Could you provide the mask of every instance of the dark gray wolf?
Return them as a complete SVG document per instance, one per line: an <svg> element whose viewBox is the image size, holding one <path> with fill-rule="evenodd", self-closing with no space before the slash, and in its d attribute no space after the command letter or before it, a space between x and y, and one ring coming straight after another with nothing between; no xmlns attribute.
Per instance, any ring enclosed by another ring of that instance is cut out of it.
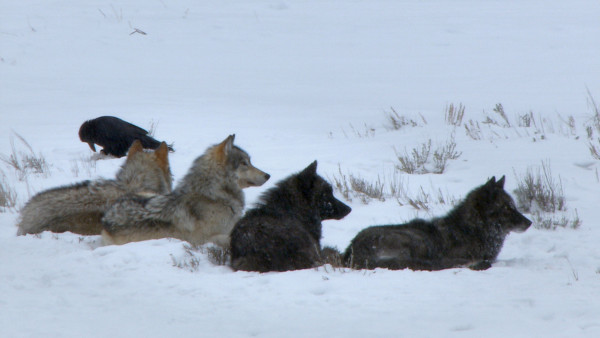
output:
<svg viewBox="0 0 600 338"><path fill-rule="evenodd" d="M94 152L96 152L94 143L102 146L101 154L110 155L117 157L121 157L125 155L135 139L140 140L143 148L150 149L157 149L162 143L147 135L148 131L116 117L110 116L103 116L91 120L85 121L81 126L79 130L79 136L81 141L87 143ZM173 149L170 145L168 150L173 151Z"/></svg>
<svg viewBox="0 0 600 338"><path fill-rule="evenodd" d="M240 148L233 145L234 135L230 135L222 142L207 149L205 153L196 159L186 175L172 193L160 196L146 197L133 195L124 197L108 210L103 219L103 239L105 244L121 244L129 242L168 237L178 238L197 245L209 242L226 247L229 243L229 234L233 226L241 216L244 206L244 197L243 188L263 185L270 176L252 165L248 154Z"/></svg>
<svg viewBox="0 0 600 338"><path fill-rule="evenodd" d="M321 220L330 219L343 219L352 209L334 197L331 185L316 173L317 163L316 161L302 171L278 182L276 186L262 195L256 207L246 212L245 216L236 224L231 234L231 252L232 266L235 270L258 271L262 272L304 269L323 264L322 251L320 244L322 228Z"/></svg>
<svg viewBox="0 0 600 338"><path fill-rule="evenodd" d="M494 177L486 183L470 192L465 199L444 217L426 221L418 218L406 224L375 226L364 229L352 240L344 255L344 260L349 267L370 269L380 267L391 269L436 270L467 266L476 270L488 269L498 256L506 236L512 231L523 232L533 223L517 210L512 199L504 189L505 176L496 182Z"/></svg>
<svg viewBox="0 0 600 338"><path fill-rule="evenodd" d="M168 193L172 186L172 179L168 159L168 149L164 141L154 152L144 152L140 141L135 141L129 151L128 157L117 174L115 180L104 180L86 181L72 185L50 189L39 193L32 197L21 211L20 220L18 224L18 234L38 233L47 230L55 232L63 232L67 231L87 235L100 234L102 229L101 220L103 214L114 202L127 193L153 194L160 193Z"/></svg>

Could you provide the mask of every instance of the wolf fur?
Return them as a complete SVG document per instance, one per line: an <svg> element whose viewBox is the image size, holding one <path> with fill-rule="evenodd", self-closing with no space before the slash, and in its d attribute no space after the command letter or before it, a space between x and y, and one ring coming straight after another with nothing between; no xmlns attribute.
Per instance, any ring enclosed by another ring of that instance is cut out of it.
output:
<svg viewBox="0 0 600 338"><path fill-rule="evenodd" d="M129 154L114 180L104 180L86 181L71 185L50 189L39 193L32 197L22 210L18 224L18 235L37 233L47 230L55 232L63 232L67 231L87 235L100 234L102 229L101 220L104 212L115 202L126 193L163 194L171 191L172 179L168 159L168 148L164 142L155 151L145 152L140 141L135 141L129 150Z"/></svg>
<svg viewBox="0 0 600 338"><path fill-rule="evenodd" d="M512 231L523 232L533 223L520 213L516 208L513 200L503 188L505 180L504 176L496 182L494 177L486 183L470 192L465 199L444 217L428 221L416 219L406 224L375 226L364 229L352 240L344 255L344 260L349 267L370 269L380 267L392 269L435 270L466 266L476 270L488 269L498 256L506 236Z"/></svg>
<svg viewBox="0 0 600 338"><path fill-rule="evenodd" d="M121 244L129 242L168 237L178 238L197 245L209 242L226 247L229 243L229 234L233 226L241 216L244 206L244 197L243 188L262 185L269 179L270 175L252 166L248 153L233 144L234 135L230 135L222 142L207 149L205 153L196 159L186 175L172 193L160 196L146 197L132 195L124 197L109 209L103 220L104 229L103 233L104 244Z"/></svg>
<svg viewBox="0 0 600 338"><path fill-rule="evenodd" d="M125 155L132 144L136 139L141 141L143 148L149 149L157 149L162 143L147 135L148 131L114 116L102 116L95 119L85 121L81 126L79 130L79 135L81 142L87 142L92 151L96 152L95 144L102 146L101 154L110 155L117 157L121 157ZM168 150L173 151L173 149L170 145Z"/></svg>
<svg viewBox="0 0 600 338"><path fill-rule="evenodd" d="M290 176L262 195L256 207L246 212L245 216L236 224L231 234L231 250L232 266L235 270L258 271L262 272L304 269L323 264L322 250L320 243L322 228L321 220L330 219L341 219L351 211L349 207L334 197L331 185L316 173L317 162L315 161L301 172Z"/></svg>

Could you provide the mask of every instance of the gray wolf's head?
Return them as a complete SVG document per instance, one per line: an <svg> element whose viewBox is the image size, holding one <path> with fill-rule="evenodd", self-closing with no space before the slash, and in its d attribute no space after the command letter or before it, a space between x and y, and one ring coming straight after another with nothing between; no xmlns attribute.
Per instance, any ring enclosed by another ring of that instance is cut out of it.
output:
<svg viewBox="0 0 600 338"><path fill-rule="evenodd" d="M249 155L242 149L234 145L233 142L236 135L230 135L222 142L212 148L213 155L216 161L221 165L225 166L227 171L235 173L239 187L243 189L244 188L263 185L270 177L270 175L257 168L252 165Z"/></svg>
<svg viewBox="0 0 600 338"><path fill-rule="evenodd" d="M172 177L168 157L168 146L164 141L155 151L144 151L142 144L139 140L135 140L129 149L127 158L121 168L117 175L117 179L129 192L149 192L163 194L171 192L172 188Z"/></svg>
<svg viewBox="0 0 600 338"><path fill-rule="evenodd" d="M516 232L522 232L528 229L532 222L518 211L513 200L508 193L504 190L505 176L497 181L494 176L486 183L469 194L467 198L484 218L486 223L491 224L499 224L505 232L515 231Z"/></svg>

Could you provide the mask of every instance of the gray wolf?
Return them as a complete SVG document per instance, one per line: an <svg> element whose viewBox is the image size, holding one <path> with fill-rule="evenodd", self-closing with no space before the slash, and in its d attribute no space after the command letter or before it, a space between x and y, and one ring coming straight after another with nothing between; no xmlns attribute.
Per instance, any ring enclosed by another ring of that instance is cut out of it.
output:
<svg viewBox="0 0 600 338"><path fill-rule="evenodd" d="M231 253L232 267L236 270L257 271L261 272L294 270L309 268L323 264L324 258L320 243L322 228L321 220L341 219L351 212L351 208L334 197L331 185L316 173L317 162L315 161L302 171L279 182L271 189L262 195L256 207L246 212L245 216L236 224L231 234Z"/></svg>
<svg viewBox="0 0 600 338"><path fill-rule="evenodd" d="M181 239L197 245L209 242L225 247L229 245L229 234L234 224L241 217L245 202L243 188L262 185L269 179L270 175L252 166L248 153L233 144L234 135L230 135L221 143L208 148L204 154L196 159L183 179L170 194L148 197L133 195L126 196L113 205L106 213L103 219L104 232L102 232L104 244L121 244L129 242L168 237Z"/></svg>
<svg viewBox="0 0 600 338"><path fill-rule="evenodd" d="M347 265L354 268L365 268L370 269L378 267L391 269L436 270L467 266L475 270L488 269L497 257L509 232L523 232L533 223L520 213L515 206L514 201L504 189L505 176L496 182L494 176L486 183L470 192L465 199L445 216L428 221L416 219L406 224L375 226L367 228L358 233L345 252L344 259Z"/></svg>
<svg viewBox="0 0 600 338"><path fill-rule="evenodd" d="M71 185L59 187L43 191L31 198L21 211L18 226L18 235L37 233L44 231L61 232L69 231L85 235L100 234L102 228L101 219L104 212L121 197L127 193L155 194L159 193L163 194L171 191L172 183L172 178L168 160L168 148L164 142L153 152L145 152L140 141L135 141L131 147L127 158L117 174L115 180L104 180L86 181Z"/></svg>
<svg viewBox="0 0 600 338"><path fill-rule="evenodd" d="M115 157L121 157L125 155L135 139L140 140L143 148L150 149L157 149L162 143L147 135L148 131L116 117L110 116L103 116L91 120L85 121L81 126L79 130L80 141L88 143L92 151L96 152L95 144L102 146L101 153L105 155L111 155ZM172 146L168 146L170 151L174 151Z"/></svg>

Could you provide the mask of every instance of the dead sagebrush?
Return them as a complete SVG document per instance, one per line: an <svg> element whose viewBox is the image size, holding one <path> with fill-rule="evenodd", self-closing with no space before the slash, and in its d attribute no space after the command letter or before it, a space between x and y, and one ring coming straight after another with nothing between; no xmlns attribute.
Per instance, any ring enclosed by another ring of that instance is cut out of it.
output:
<svg viewBox="0 0 600 338"><path fill-rule="evenodd" d="M415 120L406 117L401 115L392 107L390 106L391 112L386 112L386 129L391 130L399 130L405 127L415 127L419 125ZM425 121L424 119L423 117L423 121Z"/></svg>
<svg viewBox="0 0 600 338"><path fill-rule="evenodd" d="M30 173L36 174L47 175L49 174L49 167L50 167L45 158L42 154L36 154L30 145L22 136L17 133L12 133L22 142L20 143L28 149L25 151L17 150L12 134L10 139L12 152L8 156L4 155L0 155L0 161L13 168L17 174L18 179L21 181L25 180Z"/></svg>
<svg viewBox="0 0 600 338"><path fill-rule="evenodd" d="M433 154L434 168L433 172L441 174L445 171L446 167L448 161L458 159L463 152L456 151L456 143L453 135L449 141L443 146L436 149Z"/></svg>
<svg viewBox="0 0 600 338"><path fill-rule="evenodd" d="M6 179L6 177L2 171L0 171L0 212L4 211L8 209L15 209L17 201L17 194L14 188L10 185Z"/></svg>
<svg viewBox="0 0 600 338"><path fill-rule="evenodd" d="M372 182L366 179L352 173L346 174L343 173L339 164L338 167L339 176L334 175L332 180L334 186L342 195L346 200L351 202L353 197L359 198L363 204L368 204L373 199L381 201L385 201L385 183L378 177L376 181Z"/></svg>
<svg viewBox="0 0 600 338"><path fill-rule="evenodd" d="M548 162L542 162L542 166L535 169L528 168L526 173L522 176L515 174L517 178L518 186L514 191L517 201L517 205L519 209L525 212L536 212L540 211L547 212L566 211L566 202L560 176L556 179L553 176Z"/></svg>
<svg viewBox="0 0 600 338"><path fill-rule="evenodd" d="M342 255L338 249L334 247L326 246L322 248L321 253L321 263L324 264L328 264L332 266L334 268L340 268L344 267L343 258L342 260Z"/></svg>
<svg viewBox="0 0 600 338"><path fill-rule="evenodd" d="M445 119L447 124L455 126L460 126L464 117L465 108L463 104L461 103L456 107L451 103L446 107L445 112Z"/></svg>
<svg viewBox="0 0 600 338"><path fill-rule="evenodd" d="M71 171L75 177L79 177L79 176L82 171L89 177L93 175L96 171L96 166L98 158L83 156L78 159L71 160Z"/></svg>
<svg viewBox="0 0 600 338"><path fill-rule="evenodd" d="M555 230L559 228L564 228L577 229L581 226L582 222L578 215L576 208L573 217L569 217L563 214L557 215L552 213L540 212L536 212L532 214L533 222L533 226L536 228L546 230Z"/></svg>
<svg viewBox="0 0 600 338"><path fill-rule="evenodd" d="M456 151L456 143L453 134L445 145L436 148L433 152L433 155L430 159L432 142L431 139L416 148L413 148L409 155L405 150L404 154L401 154L394 148L399 164L395 166L399 170L411 174L421 174L432 173L439 174L443 173L446 169L448 161L457 159L463 153Z"/></svg>
<svg viewBox="0 0 600 338"><path fill-rule="evenodd" d="M502 122L488 115L484 121L481 123L495 125L508 128L512 126L505 112L502 104L498 103L493 109L493 111L497 116L501 118Z"/></svg>
<svg viewBox="0 0 600 338"><path fill-rule="evenodd" d="M469 122L464 124L465 129L467 136L474 140L480 140L482 139L482 135L481 128L478 121L469 120Z"/></svg>
<svg viewBox="0 0 600 338"><path fill-rule="evenodd" d="M430 154L432 142L430 138L428 141L419 146L421 147L413 148L409 156L405 149L404 154L399 154L398 151L394 148L399 164L395 167L399 170L405 172L409 174L418 173L426 173L427 171L424 167L428 160Z"/></svg>

